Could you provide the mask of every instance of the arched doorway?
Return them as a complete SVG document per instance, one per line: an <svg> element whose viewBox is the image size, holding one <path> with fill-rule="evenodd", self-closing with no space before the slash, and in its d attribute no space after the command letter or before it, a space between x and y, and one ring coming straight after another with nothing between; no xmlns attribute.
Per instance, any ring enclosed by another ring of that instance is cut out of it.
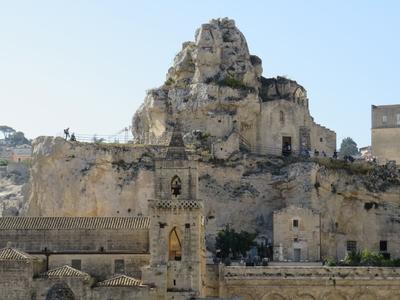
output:
<svg viewBox="0 0 400 300"><path fill-rule="evenodd" d="M67 284L61 282L53 285L48 292L46 296L46 300L75 300L74 294Z"/></svg>
<svg viewBox="0 0 400 300"><path fill-rule="evenodd" d="M181 240L178 233L176 229L176 227L174 227L171 231L169 237L169 260L181 261L182 251L182 247Z"/></svg>

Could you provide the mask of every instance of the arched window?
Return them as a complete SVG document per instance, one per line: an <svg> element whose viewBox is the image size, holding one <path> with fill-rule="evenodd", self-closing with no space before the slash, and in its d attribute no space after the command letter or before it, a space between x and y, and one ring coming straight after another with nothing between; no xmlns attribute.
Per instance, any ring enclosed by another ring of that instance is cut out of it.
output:
<svg viewBox="0 0 400 300"><path fill-rule="evenodd" d="M176 175L172 178L171 183L171 192L174 197L177 197L182 194L181 193L182 186L180 178Z"/></svg>
<svg viewBox="0 0 400 300"><path fill-rule="evenodd" d="M284 121L284 112L282 111L280 111L279 115L279 119L281 123L284 123L285 119Z"/></svg>
<svg viewBox="0 0 400 300"><path fill-rule="evenodd" d="M181 261L182 250L181 241L179 237L177 230L176 232L176 227L174 227L170 233L169 238L169 260Z"/></svg>

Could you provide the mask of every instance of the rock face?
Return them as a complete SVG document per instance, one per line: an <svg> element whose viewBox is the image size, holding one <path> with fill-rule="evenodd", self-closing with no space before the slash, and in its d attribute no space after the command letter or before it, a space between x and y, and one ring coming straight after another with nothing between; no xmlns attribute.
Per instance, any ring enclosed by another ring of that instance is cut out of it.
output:
<svg viewBox="0 0 400 300"><path fill-rule="evenodd" d="M211 115L225 114L227 111L243 119L249 118L258 108L258 89L261 85L259 78L262 72L261 61L258 57L250 55L246 41L242 33L236 28L233 20L225 19L219 19L203 25L196 32L195 42L189 42L183 43L182 50L176 55L173 66L169 69L165 83L162 87L149 91L147 95L143 106L138 110L133 119L133 133L140 143L159 143L178 117L187 133L196 128L208 132L212 132L214 136L222 136L228 134L226 130L222 132L215 132L203 122ZM244 109L241 113L237 111Z"/></svg>
<svg viewBox="0 0 400 300"><path fill-rule="evenodd" d="M1 167L0 172L0 216L17 216L24 212L26 208L26 203L25 198L28 193L28 187L27 183L29 178L29 171L28 167L23 164L10 162L7 167Z"/></svg>
<svg viewBox="0 0 400 300"><path fill-rule="evenodd" d="M141 199L150 199L153 194L152 177L153 162L151 158L156 150L143 147L132 150L129 146L118 146L112 147L105 144L83 144L67 142L61 138L41 137L34 141L34 150L31 171L30 194L28 198L28 215L41 216L125 216L147 214L147 203Z"/></svg>
<svg viewBox="0 0 400 300"><path fill-rule="evenodd" d="M143 104L135 114L132 121L132 132L138 144L165 144L168 140L174 124L178 118L186 135L191 135L195 132L201 132L208 140L208 150L216 157L225 159L239 150L239 144L244 141L246 146L254 152L272 154L281 151L284 143L290 144L290 148L296 151L317 149L332 154L336 147L336 136L334 132L315 123L309 112L307 94L305 89L295 81L281 77L269 79L262 77L262 62L260 58L250 54L245 37L230 19L217 19L201 26L196 32L195 41L183 43L181 51L176 55L173 66L168 70L165 83L161 87L151 90L147 94ZM283 141L283 136L290 138Z"/></svg>
<svg viewBox="0 0 400 300"><path fill-rule="evenodd" d="M336 256L332 251L337 243L344 243L345 239L355 239L371 248L377 240L386 238L394 243L400 242L397 232L400 228L400 175L398 169L387 167L366 168L362 165L331 165L330 161L322 159L320 163L310 162L290 162L277 158L260 157L256 155L238 154L235 158L224 160L216 160L199 157L199 198L205 200L205 208L208 249L213 250L214 237L218 230L229 224L238 230L257 231L261 239L272 241L272 213L289 205L311 208L321 213L321 237L325 242L323 255ZM165 156L165 147L144 147L133 145L118 146L74 143L65 142L62 138L40 138L34 142L34 159L32 163L28 215L57 216L124 216L147 215L147 200L154 198L154 158Z"/></svg>
<svg viewBox="0 0 400 300"><path fill-rule="evenodd" d="M270 243L272 239L272 213L290 205L313 209L321 214L322 255L336 257L337 244L344 245L347 240L357 240L362 248L377 249L380 239L391 241L393 249L400 249L399 227L400 223L400 177L398 168L351 164L325 159L303 162L270 156L269 149L280 156L283 136L293 151L315 149L331 154L337 145L335 133L315 123L309 113L306 90L294 81L282 77L267 79L262 77L261 59L249 54L246 40L232 20L219 19L203 25L197 32L195 42L185 42L169 71L164 85L148 92L144 103L133 118L133 132L137 143L130 145L88 144L67 142L60 138L42 137L34 141L27 215L40 216L114 216L147 215L147 200L154 198L154 159L164 157L166 148L160 145L168 142L171 129L178 119L185 134L184 139L192 157L199 161L199 198L204 200L205 207L208 249L213 250L214 235L227 224L239 229L258 232L259 237Z"/></svg>

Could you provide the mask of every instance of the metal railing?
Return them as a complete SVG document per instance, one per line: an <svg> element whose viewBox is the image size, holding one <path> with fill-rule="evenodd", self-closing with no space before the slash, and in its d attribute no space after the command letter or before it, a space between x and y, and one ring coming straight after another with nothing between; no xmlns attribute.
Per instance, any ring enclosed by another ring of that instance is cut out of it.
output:
<svg viewBox="0 0 400 300"><path fill-rule="evenodd" d="M134 139L132 134L131 132L127 132L127 133L116 134L112 135L96 134L84 134L74 133L75 139L75 140L80 142L95 143L116 143L121 144L132 143ZM65 138L65 134L59 133L57 135ZM72 135L72 134L66 139L70 140Z"/></svg>

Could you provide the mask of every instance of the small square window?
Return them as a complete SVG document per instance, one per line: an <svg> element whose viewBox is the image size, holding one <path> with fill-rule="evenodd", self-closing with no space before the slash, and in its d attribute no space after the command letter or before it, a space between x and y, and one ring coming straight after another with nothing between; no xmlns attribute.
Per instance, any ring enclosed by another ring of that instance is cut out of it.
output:
<svg viewBox="0 0 400 300"><path fill-rule="evenodd" d="M387 241L381 240L380 243L380 251L385 252L387 251Z"/></svg>
<svg viewBox="0 0 400 300"><path fill-rule="evenodd" d="M77 269L77 270L81 270L81 260L79 259L75 259L71 260L71 267Z"/></svg>
<svg viewBox="0 0 400 300"><path fill-rule="evenodd" d="M294 238L294 242L298 242L298 238Z"/></svg>
<svg viewBox="0 0 400 300"><path fill-rule="evenodd" d="M353 252L357 251L357 242L355 241L347 241L346 248L348 252Z"/></svg>
<svg viewBox="0 0 400 300"><path fill-rule="evenodd" d="M296 227L296 229L299 225L299 220L295 219L293 221L293 227Z"/></svg>
<svg viewBox="0 0 400 300"><path fill-rule="evenodd" d="M190 224L188 223L186 223L185 226L185 228L190 228Z"/></svg>
<svg viewBox="0 0 400 300"><path fill-rule="evenodd" d="M125 268L124 261L123 259L116 259L114 262L114 273L117 274L121 274L125 272Z"/></svg>

